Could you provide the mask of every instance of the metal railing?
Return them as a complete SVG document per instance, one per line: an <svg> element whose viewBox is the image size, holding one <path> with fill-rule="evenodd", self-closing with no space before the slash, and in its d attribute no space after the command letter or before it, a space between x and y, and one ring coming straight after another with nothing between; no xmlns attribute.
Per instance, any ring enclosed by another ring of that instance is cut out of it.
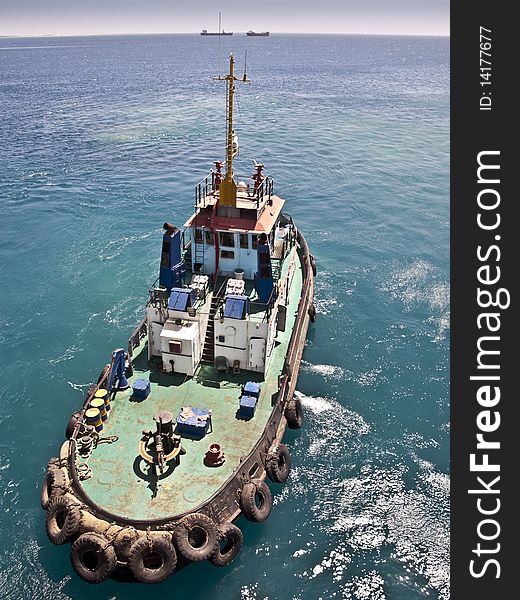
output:
<svg viewBox="0 0 520 600"><path fill-rule="evenodd" d="M128 344L128 353L129 357L132 357L134 349L140 345L142 339L146 336L147 332L147 328L146 315L136 328L129 339Z"/></svg>
<svg viewBox="0 0 520 600"><path fill-rule="evenodd" d="M274 191L274 181L270 176L266 176L260 185L256 188L249 186L247 189L247 195L250 200L256 203L257 209L266 199L270 201ZM217 191L217 187L215 181L215 172L212 171L195 186L195 206L206 207L204 200L207 196ZM252 175L244 175L236 174L235 178L240 181L242 179L251 179Z"/></svg>

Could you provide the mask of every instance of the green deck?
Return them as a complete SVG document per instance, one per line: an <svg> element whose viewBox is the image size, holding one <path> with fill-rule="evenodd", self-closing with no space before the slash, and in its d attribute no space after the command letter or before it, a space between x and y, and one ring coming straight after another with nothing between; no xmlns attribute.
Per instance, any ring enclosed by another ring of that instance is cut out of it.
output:
<svg viewBox="0 0 520 600"><path fill-rule="evenodd" d="M133 353L134 374L129 383L138 378L150 379L151 392L147 399L139 402L132 399L132 389L117 393L101 436L119 436L115 443L100 443L87 461L93 476L82 482L83 488L93 502L113 514L133 519L150 519L163 518L192 510L213 495L231 475L243 457L247 456L259 438L267 423L272 409L272 396L278 391L278 376L282 369L297 311L302 284L301 264L296 260L296 268L290 294L285 332L278 332L267 375L244 370L238 375L220 374L211 366L200 366L194 377L162 373L154 363L147 363L147 339ZM155 429L154 415L160 410L169 410L176 418L182 406L188 405L212 409L212 430L200 442L182 437L182 445L186 453L180 456L180 463L173 471L166 469L162 477L157 469L158 481L153 468L138 455L138 445L144 429ZM262 382L262 390L254 418L248 422L236 418L241 388L246 381ZM210 444L217 441L225 453L225 463L219 467L206 467L202 460ZM287 259L282 269L282 278L288 266Z"/></svg>

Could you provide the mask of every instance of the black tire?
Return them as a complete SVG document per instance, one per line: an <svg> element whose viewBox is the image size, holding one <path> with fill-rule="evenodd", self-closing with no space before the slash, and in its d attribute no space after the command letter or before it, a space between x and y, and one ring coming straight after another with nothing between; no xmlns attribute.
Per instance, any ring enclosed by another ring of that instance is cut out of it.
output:
<svg viewBox="0 0 520 600"><path fill-rule="evenodd" d="M132 573L137 580L144 583L158 583L164 580L174 572L177 562L177 557L175 549L172 543L168 539L155 537L151 538L149 543L147 538L143 536L137 539L132 545L129 551L128 565Z"/></svg>
<svg viewBox="0 0 520 600"><path fill-rule="evenodd" d="M70 556L72 565L77 574L83 579L90 583L100 583L109 577L115 570L117 563L117 559L115 551L112 545L108 543L107 539L102 535L93 533L84 533L75 541L71 548Z"/></svg>
<svg viewBox="0 0 520 600"><path fill-rule="evenodd" d="M46 515L46 528L48 537L51 542L56 545L61 545L78 533L81 521L81 517L79 505L74 503L64 496L61 496L51 500Z"/></svg>
<svg viewBox="0 0 520 600"><path fill-rule="evenodd" d="M59 468L53 468L48 470L45 477L42 485L41 498L41 506L45 511L49 506L51 500L64 494L69 486L68 478L64 470Z"/></svg>
<svg viewBox="0 0 520 600"><path fill-rule="evenodd" d="M245 517L249 520L255 522L264 522L268 517L272 508L272 496L268 486L265 482L259 479L254 479L243 486L240 498L240 507Z"/></svg>
<svg viewBox="0 0 520 600"><path fill-rule="evenodd" d="M316 260L314 256L312 255L310 255L310 263L312 271L314 277L316 277L317 273L317 269Z"/></svg>
<svg viewBox="0 0 520 600"><path fill-rule="evenodd" d="M77 411L72 414L67 425L65 435L67 440L71 438L74 431L74 429L77 423L81 416L81 412Z"/></svg>
<svg viewBox="0 0 520 600"><path fill-rule="evenodd" d="M198 562L209 558L214 552L218 543L217 534L213 521L208 517L201 513L195 513L187 516L182 519L177 526L174 532L174 541L178 549L185 558L193 562Z"/></svg>
<svg viewBox="0 0 520 600"><path fill-rule="evenodd" d="M312 323L314 323L316 320L316 308L314 304L311 304L308 309L309 318Z"/></svg>
<svg viewBox="0 0 520 600"><path fill-rule="evenodd" d="M210 556L209 560L214 566L223 567L231 563L238 554L243 542L243 535L241 530L231 522L225 522L217 527L218 535L218 543L214 553Z"/></svg>
<svg viewBox="0 0 520 600"><path fill-rule="evenodd" d="M60 466L60 461L59 457L51 457L48 462L47 469L47 470L51 470L58 469Z"/></svg>
<svg viewBox="0 0 520 600"><path fill-rule="evenodd" d="M285 415L288 425L290 429L300 429L303 424L304 416L301 401L298 397L293 397L288 403L285 411Z"/></svg>
<svg viewBox="0 0 520 600"><path fill-rule="evenodd" d="M289 452L286 446L281 443L273 445L268 452L266 460L266 471L270 480L276 483L284 483L288 478L291 466L291 461Z"/></svg>

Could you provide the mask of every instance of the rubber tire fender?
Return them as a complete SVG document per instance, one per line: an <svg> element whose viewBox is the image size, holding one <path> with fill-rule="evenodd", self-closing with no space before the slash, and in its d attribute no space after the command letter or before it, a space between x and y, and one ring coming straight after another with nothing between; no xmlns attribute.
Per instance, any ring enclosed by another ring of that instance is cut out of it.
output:
<svg viewBox="0 0 520 600"><path fill-rule="evenodd" d="M288 478L291 466L291 460L288 448L282 443L276 443L271 446L266 458L266 471L269 478L272 482L279 483L284 483Z"/></svg>
<svg viewBox="0 0 520 600"><path fill-rule="evenodd" d="M264 522L268 517L272 508L272 495L268 486L262 479L254 479L243 486L240 498L240 507L245 517L249 520L255 522ZM259 499L259 506L257 503L257 495Z"/></svg>
<svg viewBox="0 0 520 600"><path fill-rule="evenodd" d="M293 396L287 405L285 411L285 415L289 429L301 429L304 419L304 415L302 406L300 398Z"/></svg>
<svg viewBox="0 0 520 600"><path fill-rule="evenodd" d="M317 273L317 268L316 261L315 257L311 254L309 257L312 271L314 277L316 277Z"/></svg>
<svg viewBox="0 0 520 600"><path fill-rule="evenodd" d="M314 323L316 320L316 306L313 304L311 304L308 309L308 313L309 317L311 323Z"/></svg>
<svg viewBox="0 0 520 600"><path fill-rule="evenodd" d="M90 583L100 583L109 577L114 571L117 565L117 559L115 551L113 547L103 535L88 532L81 535L73 544L71 548L70 557L73 568L81 578Z"/></svg>
<svg viewBox="0 0 520 600"><path fill-rule="evenodd" d="M215 567L224 567L231 563L239 553L243 542L243 535L241 530L235 525L229 522L225 522L217 527L218 537L218 543L214 553L210 556L209 560ZM224 547L220 546L224 541Z"/></svg>
<svg viewBox="0 0 520 600"><path fill-rule="evenodd" d="M60 468L50 468L47 472L42 485L41 498L41 506L46 511L49 506L51 500L64 494L69 486L68 476L64 470Z"/></svg>
<svg viewBox="0 0 520 600"><path fill-rule="evenodd" d="M46 529L49 540L56 545L61 545L78 533L81 521L80 506L64 496L60 496L50 501L46 516Z"/></svg>
<svg viewBox="0 0 520 600"><path fill-rule="evenodd" d="M131 546L129 552L128 565L132 573L137 580L141 582L150 584L162 582L172 574L175 569L177 562L177 555L174 547L170 540L166 538L152 537L150 541L144 536L140 536ZM155 568L153 561L159 558L160 562Z"/></svg>
<svg viewBox="0 0 520 600"><path fill-rule="evenodd" d="M81 411L75 411L71 416L67 425L65 435L66 439L71 439L75 427L77 423L81 417Z"/></svg>
<svg viewBox="0 0 520 600"><path fill-rule="evenodd" d="M216 528L211 518L201 513L194 513L182 518L174 531L173 537L175 544L182 555L187 559L193 562L197 562L208 559L214 552L218 543Z"/></svg>

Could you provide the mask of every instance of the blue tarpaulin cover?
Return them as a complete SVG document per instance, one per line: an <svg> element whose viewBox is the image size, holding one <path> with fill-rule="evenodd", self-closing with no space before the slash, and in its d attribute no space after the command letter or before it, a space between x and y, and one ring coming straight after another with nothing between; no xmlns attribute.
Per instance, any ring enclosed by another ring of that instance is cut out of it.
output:
<svg viewBox="0 0 520 600"><path fill-rule="evenodd" d="M248 381L244 386L243 391L244 395L246 395L258 397L260 392L261 387L259 383Z"/></svg>
<svg viewBox="0 0 520 600"><path fill-rule="evenodd" d="M247 419L254 417L256 407L257 399L256 397L244 395L240 399L240 404L239 413L240 417Z"/></svg>
<svg viewBox="0 0 520 600"><path fill-rule="evenodd" d="M168 309L173 310L182 311L186 311L188 306L192 306L189 302L190 298L191 291L192 292L191 288L173 288L169 300L168 305Z"/></svg>
<svg viewBox="0 0 520 600"><path fill-rule="evenodd" d="M231 294L226 297L224 308L224 316L227 317L237 319L245 319L247 310L247 304L248 298L244 295L231 295Z"/></svg>
<svg viewBox="0 0 520 600"><path fill-rule="evenodd" d="M178 433L195 437L202 437L207 433L211 418L210 409L187 406L189 407L182 407L176 419Z"/></svg>

